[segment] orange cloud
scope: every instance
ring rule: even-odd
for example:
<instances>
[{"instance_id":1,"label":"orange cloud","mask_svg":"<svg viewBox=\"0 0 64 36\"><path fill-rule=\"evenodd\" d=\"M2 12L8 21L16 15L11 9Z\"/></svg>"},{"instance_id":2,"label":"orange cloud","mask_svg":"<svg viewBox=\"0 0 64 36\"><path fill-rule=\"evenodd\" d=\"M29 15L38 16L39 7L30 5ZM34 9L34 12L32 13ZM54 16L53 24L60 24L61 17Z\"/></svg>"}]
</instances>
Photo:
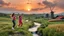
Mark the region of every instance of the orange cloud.
<instances>
[{"instance_id":1,"label":"orange cloud","mask_svg":"<svg viewBox=\"0 0 64 36\"><path fill-rule=\"evenodd\" d=\"M36 1L36 0L29 0L29 1L28 0L19 0L19 1L18 0L4 0L4 2L6 2L9 6L4 6L4 7L10 7L10 8L14 8L18 10L21 10L21 11L31 10L31 11L38 11L38 12L43 12L44 13L46 12L46 13L49 13L50 12L50 9L49 9L48 4L44 4L44 3L42 3L43 0L38 0ZM54 3L57 3L57 5L56 6L55 9L53 11L55 11L55 13L63 12L64 11L64 8L63 8L64 5L62 1L64 1L64 0L58 0L58 3L57 0L47 0L47 2L51 3L52 6L51 7L53 7L54 6ZM41 2L41 5L37 4ZM27 4L27 3L30 3L30 4ZM9 2L11 2L9 3ZM59 2L60 1L60 2ZM9 4L8 3L9 3ZM11 3L11 4L10 4Z\"/></svg>"}]
</instances>

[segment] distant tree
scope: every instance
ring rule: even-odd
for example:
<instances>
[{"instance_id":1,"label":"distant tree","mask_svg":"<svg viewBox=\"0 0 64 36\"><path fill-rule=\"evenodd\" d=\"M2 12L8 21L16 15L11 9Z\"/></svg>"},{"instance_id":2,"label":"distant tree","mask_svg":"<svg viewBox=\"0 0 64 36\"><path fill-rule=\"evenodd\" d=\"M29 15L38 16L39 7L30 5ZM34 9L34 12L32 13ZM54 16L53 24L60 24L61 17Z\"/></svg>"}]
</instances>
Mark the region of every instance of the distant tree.
<instances>
[{"instance_id":1,"label":"distant tree","mask_svg":"<svg viewBox=\"0 0 64 36\"><path fill-rule=\"evenodd\" d=\"M49 18L49 14L47 12L46 17L47 18Z\"/></svg>"}]
</instances>

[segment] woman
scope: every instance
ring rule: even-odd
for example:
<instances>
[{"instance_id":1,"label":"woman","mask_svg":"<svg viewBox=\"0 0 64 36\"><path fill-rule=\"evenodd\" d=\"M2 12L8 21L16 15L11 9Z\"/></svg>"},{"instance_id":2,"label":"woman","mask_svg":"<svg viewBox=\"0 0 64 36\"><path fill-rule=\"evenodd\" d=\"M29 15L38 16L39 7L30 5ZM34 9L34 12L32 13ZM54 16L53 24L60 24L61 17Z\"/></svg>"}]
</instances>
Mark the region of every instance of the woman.
<instances>
[{"instance_id":1,"label":"woman","mask_svg":"<svg viewBox=\"0 0 64 36\"><path fill-rule=\"evenodd\" d=\"M12 19L13 26L12 28L14 31L15 24L16 26L15 20L16 22L16 17L14 13L13 13L11 17Z\"/></svg>"},{"instance_id":2,"label":"woman","mask_svg":"<svg viewBox=\"0 0 64 36\"><path fill-rule=\"evenodd\" d=\"M17 26L22 26L22 17L23 16L19 15L19 25Z\"/></svg>"}]
</instances>

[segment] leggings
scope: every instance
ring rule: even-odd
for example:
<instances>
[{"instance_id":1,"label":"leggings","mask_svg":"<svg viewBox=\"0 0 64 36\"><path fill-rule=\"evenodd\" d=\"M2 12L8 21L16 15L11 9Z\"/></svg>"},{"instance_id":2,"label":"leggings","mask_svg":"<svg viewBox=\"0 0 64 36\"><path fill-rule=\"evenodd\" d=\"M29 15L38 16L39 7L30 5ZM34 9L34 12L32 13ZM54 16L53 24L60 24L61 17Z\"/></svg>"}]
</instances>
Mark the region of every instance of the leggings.
<instances>
[{"instance_id":1,"label":"leggings","mask_svg":"<svg viewBox=\"0 0 64 36\"><path fill-rule=\"evenodd\" d=\"M14 28L16 24L14 19L13 21L12 19L13 25Z\"/></svg>"}]
</instances>

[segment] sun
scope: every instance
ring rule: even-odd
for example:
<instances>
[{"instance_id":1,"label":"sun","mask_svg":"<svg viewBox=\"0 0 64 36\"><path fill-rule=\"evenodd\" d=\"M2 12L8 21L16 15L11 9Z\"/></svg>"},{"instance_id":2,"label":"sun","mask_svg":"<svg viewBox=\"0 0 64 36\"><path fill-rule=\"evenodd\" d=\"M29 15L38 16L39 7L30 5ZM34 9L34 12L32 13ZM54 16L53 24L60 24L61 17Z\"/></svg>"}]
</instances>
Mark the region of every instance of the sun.
<instances>
[{"instance_id":1,"label":"sun","mask_svg":"<svg viewBox=\"0 0 64 36\"><path fill-rule=\"evenodd\" d=\"M25 7L26 12L27 11L31 11L32 7L30 4L27 4Z\"/></svg>"},{"instance_id":2,"label":"sun","mask_svg":"<svg viewBox=\"0 0 64 36\"><path fill-rule=\"evenodd\" d=\"M31 6L26 6L26 10L29 11L31 11Z\"/></svg>"},{"instance_id":3,"label":"sun","mask_svg":"<svg viewBox=\"0 0 64 36\"><path fill-rule=\"evenodd\" d=\"M31 11L31 9L28 9L28 11Z\"/></svg>"}]
</instances>

